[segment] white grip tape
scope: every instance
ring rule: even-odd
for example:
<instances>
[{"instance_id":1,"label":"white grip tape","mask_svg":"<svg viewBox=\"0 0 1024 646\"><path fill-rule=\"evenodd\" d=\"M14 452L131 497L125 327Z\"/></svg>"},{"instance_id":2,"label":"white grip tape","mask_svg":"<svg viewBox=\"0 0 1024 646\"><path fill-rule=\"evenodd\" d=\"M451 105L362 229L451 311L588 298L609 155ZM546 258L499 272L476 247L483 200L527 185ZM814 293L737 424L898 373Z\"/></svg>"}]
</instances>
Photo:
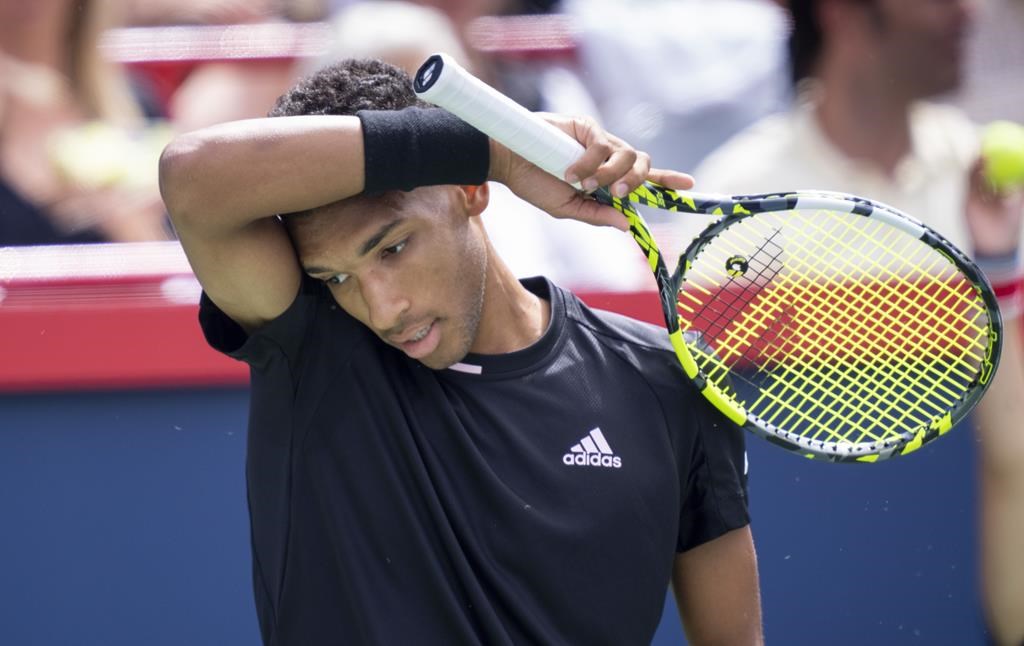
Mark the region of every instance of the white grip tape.
<instances>
[{"instance_id":1,"label":"white grip tape","mask_svg":"<svg viewBox=\"0 0 1024 646\"><path fill-rule=\"evenodd\" d=\"M443 62L440 71L432 70L438 76L426 90L416 92L421 99L445 109L540 168L564 181L566 169L581 157L584 147L567 134L472 75L447 54L438 54Z\"/></svg>"}]
</instances>

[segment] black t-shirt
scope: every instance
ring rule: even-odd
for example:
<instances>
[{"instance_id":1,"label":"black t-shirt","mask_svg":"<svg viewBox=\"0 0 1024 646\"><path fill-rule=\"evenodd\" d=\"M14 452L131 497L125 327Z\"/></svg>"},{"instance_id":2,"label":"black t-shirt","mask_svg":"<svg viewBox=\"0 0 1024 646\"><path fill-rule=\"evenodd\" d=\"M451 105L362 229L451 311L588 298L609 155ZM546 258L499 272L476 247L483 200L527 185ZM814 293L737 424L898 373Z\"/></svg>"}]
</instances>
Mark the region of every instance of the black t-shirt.
<instances>
[{"instance_id":1,"label":"black t-shirt","mask_svg":"<svg viewBox=\"0 0 1024 646\"><path fill-rule=\"evenodd\" d=\"M257 609L264 643L275 646L353 644L648 644L658 624L675 555L748 523L742 434L687 384L663 330L614 314L590 310L571 294L537 278L523 283L551 303L551 324L540 340L527 349L504 355L472 355L447 370L433 371L380 341L372 332L344 313L321 283L305 279L297 299L284 314L248 337L204 296L200 317L210 345L252 366L247 471Z\"/></svg>"}]
</instances>

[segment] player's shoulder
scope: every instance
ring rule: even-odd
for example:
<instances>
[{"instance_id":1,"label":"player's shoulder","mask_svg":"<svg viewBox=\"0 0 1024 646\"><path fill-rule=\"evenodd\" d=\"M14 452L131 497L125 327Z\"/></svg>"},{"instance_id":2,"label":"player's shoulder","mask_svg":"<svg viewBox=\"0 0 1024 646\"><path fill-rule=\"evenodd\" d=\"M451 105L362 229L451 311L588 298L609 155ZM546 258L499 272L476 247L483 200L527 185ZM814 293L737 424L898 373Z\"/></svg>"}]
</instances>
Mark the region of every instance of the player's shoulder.
<instances>
[{"instance_id":1,"label":"player's shoulder","mask_svg":"<svg viewBox=\"0 0 1024 646\"><path fill-rule=\"evenodd\" d=\"M661 351L672 352L665 330L657 326L619 313L598 309L593 309L582 303L572 317L577 323L597 336L619 344L644 350L657 352Z\"/></svg>"},{"instance_id":2,"label":"player's shoulder","mask_svg":"<svg viewBox=\"0 0 1024 646\"><path fill-rule=\"evenodd\" d=\"M619 357L625 369L635 370L648 380L677 386L683 375L674 351L664 328L614 312L592 308L573 296L566 309L566 317L573 333L591 338L599 351Z\"/></svg>"},{"instance_id":3,"label":"player's shoulder","mask_svg":"<svg viewBox=\"0 0 1024 646\"><path fill-rule=\"evenodd\" d=\"M224 312L204 293L201 299L199 313L200 325L208 343L215 349L227 355L254 365L266 365L274 355L283 355L295 366L308 355L323 356L325 347L335 348L343 344L349 349L364 340L365 334L361 325L341 310L322 282L304 276L293 302L279 316L248 333Z\"/></svg>"}]
</instances>

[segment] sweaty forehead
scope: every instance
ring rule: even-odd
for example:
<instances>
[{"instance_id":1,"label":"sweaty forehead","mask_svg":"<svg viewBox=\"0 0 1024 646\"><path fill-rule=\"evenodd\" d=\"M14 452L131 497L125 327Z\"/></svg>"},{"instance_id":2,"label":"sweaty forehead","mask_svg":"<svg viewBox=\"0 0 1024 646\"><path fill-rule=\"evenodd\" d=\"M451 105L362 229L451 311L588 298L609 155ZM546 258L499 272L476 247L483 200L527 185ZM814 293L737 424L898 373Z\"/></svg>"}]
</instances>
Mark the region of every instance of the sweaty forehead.
<instances>
[{"instance_id":1,"label":"sweaty forehead","mask_svg":"<svg viewBox=\"0 0 1024 646\"><path fill-rule=\"evenodd\" d=\"M288 217L287 222L289 233L304 266L327 266L325 259L355 259L364 251L367 244L375 239L384 227L398 221L425 219L440 208L435 191L418 189L411 192L392 192L371 196L356 196L314 209L303 215Z\"/></svg>"},{"instance_id":2,"label":"sweaty forehead","mask_svg":"<svg viewBox=\"0 0 1024 646\"><path fill-rule=\"evenodd\" d=\"M377 196L357 196L313 209L300 215L288 215L286 219L289 232L299 252L314 252L329 241L332 247L339 240L352 240L359 236L361 232L370 230L402 214L404 199L398 195L386 194Z\"/></svg>"}]
</instances>

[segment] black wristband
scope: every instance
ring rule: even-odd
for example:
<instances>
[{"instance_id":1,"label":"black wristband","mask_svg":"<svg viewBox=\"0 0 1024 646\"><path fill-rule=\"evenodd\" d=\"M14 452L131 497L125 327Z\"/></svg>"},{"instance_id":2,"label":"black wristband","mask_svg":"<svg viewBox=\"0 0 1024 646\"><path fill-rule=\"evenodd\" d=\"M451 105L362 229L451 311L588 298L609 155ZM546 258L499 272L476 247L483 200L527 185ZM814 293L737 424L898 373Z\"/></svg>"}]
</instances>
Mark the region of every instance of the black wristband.
<instances>
[{"instance_id":1,"label":"black wristband","mask_svg":"<svg viewBox=\"0 0 1024 646\"><path fill-rule=\"evenodd\" d=\"M442 109L407 108L395 111L362 110L356 113L361 122L363 131L365 170L364 194L377 194L392 190L408 191L421 186L452 184L457 185L478 185L485 182L489 173L490 153L488 137L460 119Z\"/></svg>"}]
</instances>

